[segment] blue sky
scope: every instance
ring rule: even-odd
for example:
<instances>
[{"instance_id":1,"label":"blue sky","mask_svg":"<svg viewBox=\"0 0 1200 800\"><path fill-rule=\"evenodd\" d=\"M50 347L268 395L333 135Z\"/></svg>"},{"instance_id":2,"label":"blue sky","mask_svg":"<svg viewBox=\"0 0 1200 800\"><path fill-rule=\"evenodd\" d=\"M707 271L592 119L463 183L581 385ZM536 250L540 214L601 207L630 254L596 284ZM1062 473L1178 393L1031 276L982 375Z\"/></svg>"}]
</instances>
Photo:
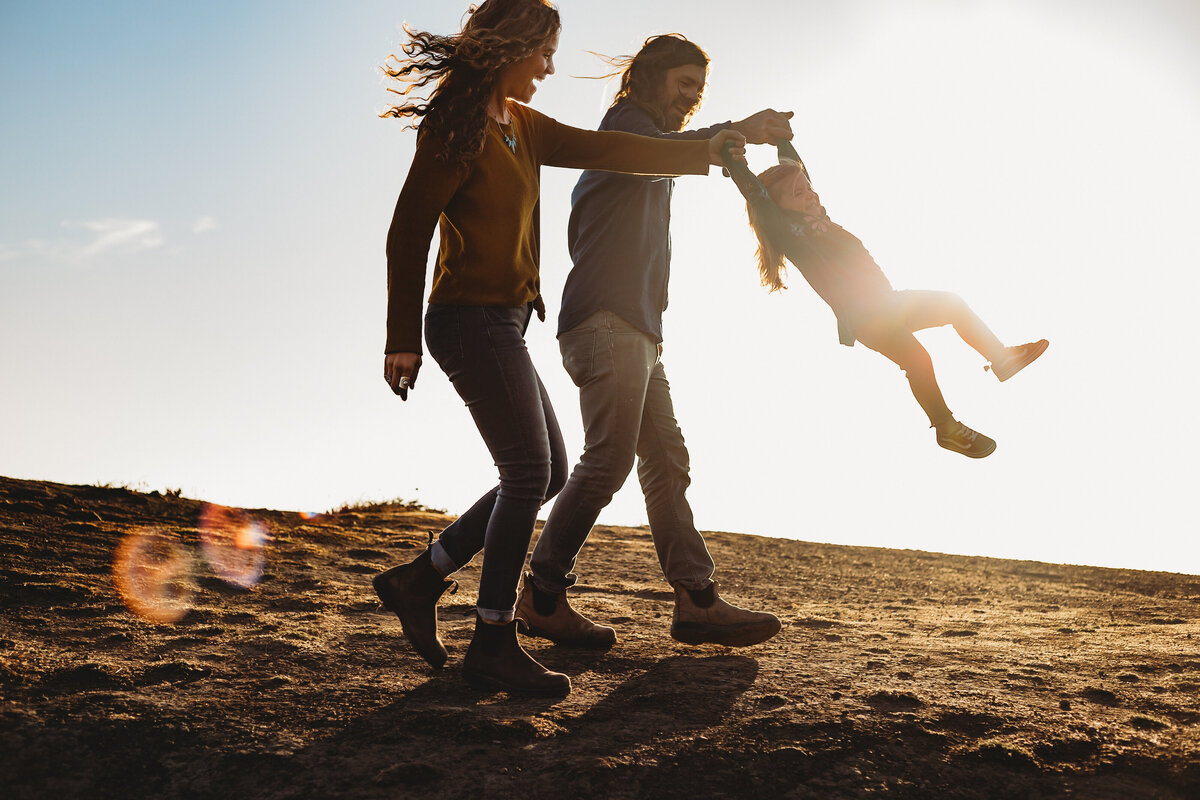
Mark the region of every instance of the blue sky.
<instances>
[{"instance_id":1,"label":"blue sky","mask_svg":"<svg viewBox=\"0 0 1200 800\"><path fill-rule=\"evenodd\" d=\"M534 106L570 125L595 126L613 86L572 76L600 74L604 65L586 51L631 53L648 34L680 30L709 50L714 66L697 125L739 118L767 106L796 110L797 142L831 216L861 237L897 286L959 292L1006 340L1051 339L1045 360L1001 386L948 330L924 334L952 409L1001 443L994 457L973 463L937 448L899 372L876 354L837 346L830 312L797 278L788 293L768 297L753 278L753 245L736 192L716 175L678 180L674 210L674 267L664 358L693 460L693 502L700 527L836 542L1200 572L1194 517L1197 382L1194 370L1200 110L1200 9L1182 0L1133 3L1034 0L691 3L564 2L558 73L538 91ZM377 67L400 44L402 21L440 31L456 30L465 6L447 2L149 3L4 2L0 20L0 475L174 489L219 503L307 510L401 495L459 513L495 481L493 466L459 401L431 360L411 401L401 407L379 380L383 332L384 234L412 152L413 133L376 116L390 101ZM565 224L574 171L543 172L544 288L553 315L566 271ZM528 339L574 455L581 445L576 394L559 363L552 325L535 326ZM629 481L601 522L644 523L636 480Z\"/></svg>"}]
</instances>

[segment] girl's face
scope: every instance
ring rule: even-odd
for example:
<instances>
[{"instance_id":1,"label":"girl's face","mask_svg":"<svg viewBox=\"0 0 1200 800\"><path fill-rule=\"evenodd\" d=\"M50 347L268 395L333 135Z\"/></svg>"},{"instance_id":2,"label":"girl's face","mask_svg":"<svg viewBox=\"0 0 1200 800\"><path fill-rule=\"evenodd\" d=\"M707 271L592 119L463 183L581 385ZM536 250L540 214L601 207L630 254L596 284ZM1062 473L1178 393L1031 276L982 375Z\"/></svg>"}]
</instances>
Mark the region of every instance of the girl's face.
<instances>
[{"instance_id":1,"label":"girl's face","mask_svg":"<svg viewBox=\"0 0 1200 800\"><path fill-rule=\"evenodd\" d=\"M798 211L806 211L810 203L811 187L803 172L799 167L788 165L781 165L770 170L771 175L764 175L768 180L764 182L768 192L777 206L786 209Z\"/></svg>"},{"instance_id":2,"label":"girl's face","mask_svg":"<svg viewBox=\"0 0 1200 800\"><path fill-rule=\"evenodd\" d=\"M497 88L504 98L511 98L526 104L530 102L537 88L535 83L544 79L555 72L553 58L558 46L559 35L555 33L542 47L523 59L510 63L502 68L497 81Z\"/></svg>"}]
</instances>

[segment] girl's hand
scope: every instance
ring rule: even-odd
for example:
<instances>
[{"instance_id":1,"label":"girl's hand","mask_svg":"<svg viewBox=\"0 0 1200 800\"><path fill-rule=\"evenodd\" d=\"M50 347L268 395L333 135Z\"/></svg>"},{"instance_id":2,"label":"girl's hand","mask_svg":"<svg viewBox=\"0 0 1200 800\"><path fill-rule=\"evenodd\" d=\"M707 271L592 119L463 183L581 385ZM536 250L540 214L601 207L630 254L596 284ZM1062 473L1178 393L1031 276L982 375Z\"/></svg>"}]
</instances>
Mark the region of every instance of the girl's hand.
<instances>
[{"instance_id":1,"label":"girl's hand","mask_svg":"<svg viewBox=\"0 0 1200 800\"><path fill-rule=\"evenodd\" d=\"M408 352L385 354L384 377L393 392L400 396L402 400L406 400L409 388L415 388L416 379L420 368L422 359L420 354Z\"/></svg>"},{"instance_id":2,"label":"girl's hand","mask_svg":"<svg viewBox=\"0 0 1200 800\"><path fill-rule=\"evenodd\" d=\"M746 162L745 151L746 137L735 130L727 129L719 132L709 140L709 154L710 164L717 166L724 166L723 154L727 151L734 161Z\"/></svg>"}]
</instances>

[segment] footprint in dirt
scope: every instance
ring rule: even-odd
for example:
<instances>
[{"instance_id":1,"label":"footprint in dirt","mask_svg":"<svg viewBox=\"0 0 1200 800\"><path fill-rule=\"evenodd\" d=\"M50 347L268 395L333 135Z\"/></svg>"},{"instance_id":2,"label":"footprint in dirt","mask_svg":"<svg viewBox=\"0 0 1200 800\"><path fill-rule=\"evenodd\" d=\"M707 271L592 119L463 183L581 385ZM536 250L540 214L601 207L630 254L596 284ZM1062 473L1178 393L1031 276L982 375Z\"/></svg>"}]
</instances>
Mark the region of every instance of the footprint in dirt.
<instances>
[{"instance_id":1,"label":"footprint in dirt","mask_svg":"<svg viewBox=\"0 0 1200 800\"><path fill-rule=\"evenodd\" d=\"M381 550L370 548L353 548L345 551L345 556L352 558L363 560L374 560L387 563L394 559L393 555Z\"/></svg>"},{"instance_id":2,"label":"footprint in dirt","mask_svg":"<svg viewBox=\"0 0 1200 800\"><path fill-rule=\"evenodd\" d=\"M865 697L866 704L877 711L889 712L912 711L922 707L926 704L914 694L907 692L900 692L880 691Z\"/></svg>"},{"instance_id":3,"label":"footprint in dirt","mask_svg":"<svg viewBox=\"0 0 1200 800\"><path fill-rule=\"evenodd\" d=\"M937 718L936 727L949 732L957 733L976 738L998 730L1007 724L1005 719L996 715L966 711L945 713Z\"/></svg>"},{"instance_id":4,"label":"footprint in dirt","mask_svg":"<svg viewBox=\"0 0 1200 800\"><path fill-rule=\"evenodd\" d=\"M87 662L78 665L56 669L46 674L39 683L41 688L57 693L71 693L96 690L130 688L133 684L132 676L128 669L115 665L92 662Z\"/></svg>"},{"instance_id":5,"label":"footprint in dirt","mask_svg":"<svg viewBox=\"0 0 1200 800\"><path fill-rule=\"evenodd\" d=\"M328 601L321 599L311 599L285 596L269 600L266 604L268 610L288 612L316 612L328 610L333 605Z\"/></svg>"},{"instance_id":6,"label":"footprint in dirt","mask_svg":"<svg viewBox=\"0 0 1200 800\"><path fill-rule=\"evenodd\" d=\"M1106 689L1093 687L1089 687L1080 692L1080 697L1093 703L1108 706L1115 706L1120 705L1120 700L1114 693Z\"/></svg>"},{"instance_id":7,"label":"footprint in dirt","mask_svg":"<svg viewBox=\"0 0 1200 800\"><path fill-rule=\"evenodd\" d=\"M149 666L136 680L138 685L145 686L167 683L172 684L181 684L192 683L208 677L213 670L208 667L196 665L186 661L175 660Z\"/></svg>"}]
</instances>

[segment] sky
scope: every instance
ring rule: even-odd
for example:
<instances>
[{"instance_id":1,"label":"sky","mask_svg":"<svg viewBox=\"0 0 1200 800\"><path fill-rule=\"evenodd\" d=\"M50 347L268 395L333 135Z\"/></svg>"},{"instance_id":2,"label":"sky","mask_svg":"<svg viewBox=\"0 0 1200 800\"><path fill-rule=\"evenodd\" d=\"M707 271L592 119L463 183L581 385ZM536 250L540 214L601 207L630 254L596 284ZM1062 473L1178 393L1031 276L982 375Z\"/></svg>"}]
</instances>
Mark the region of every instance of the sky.
<instances>
[{"instance_id":1,"label":"sky","mask_svg":"<svg viewBox=\"0 0 1200 800\"><path fill-rule=\"evenodd\" d=\"M866 348L839 346L833 315L797 275L786 292L769 295L756 281L753 240L737 190L718 174L678 179L673 207L673 265L663 359L692 461L691 500L699 528L828 542L1200 574L1196 502L1199 394L1195 367L1200 109L1200 7L1190 0L794 0L730 3L563 0L557 73L540 86L532 106L568 125L596 127L615 89L595 54L633 54L648 35L678 30L708 51L713 67L696 126L740 119L766 107L794 111L795 143L832 218L860 237L896 287L956 291L1009 344L1047 337L1052 346L1037 364L1001 385L950 328L921 333L957 418L999 441L995 455L976 461L939 449L898 368ZM466 410L431 358L406 404L381 381L385 302L384 236L413 151L414 132L379 116L391 99L378 66L403 43L402 23L443 33L459 29L466 2L179 2L2 0L0 29L0 475L170 491L226 505L320 512L350 503L402 498L459 514L496 482L496 471ZM561 366L553 325L569 263L564 236L575 170L542 170L543 289L551 317L528 332L529 349L553 400L572 459L582 448L577 392ZM646 513L635 476L600 517L600 525L644 525ZM751 167L769 166L771 149L751 149Z\"/></svg>"}]
</instances>

